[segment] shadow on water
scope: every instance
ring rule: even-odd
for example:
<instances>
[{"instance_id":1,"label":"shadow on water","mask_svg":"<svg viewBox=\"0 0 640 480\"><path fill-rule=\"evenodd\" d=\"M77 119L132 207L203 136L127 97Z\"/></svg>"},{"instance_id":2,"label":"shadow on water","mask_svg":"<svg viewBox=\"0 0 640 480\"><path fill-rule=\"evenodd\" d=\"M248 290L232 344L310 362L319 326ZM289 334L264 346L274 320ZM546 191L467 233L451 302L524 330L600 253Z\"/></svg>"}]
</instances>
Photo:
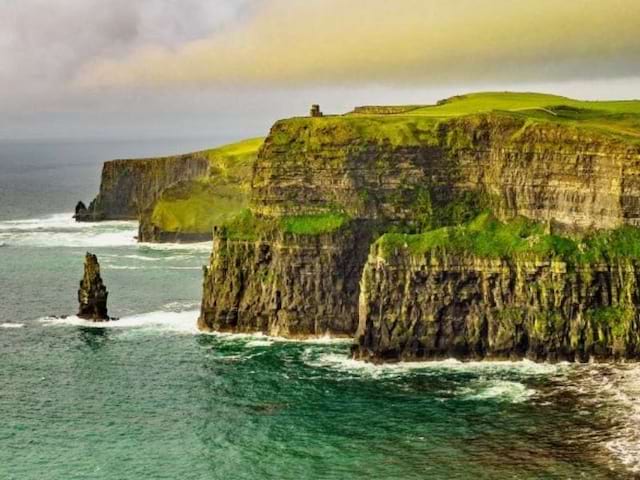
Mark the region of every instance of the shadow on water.
<instances>
[{"instance_id":1,"label":"shadow on water","mask_svg":"<svg viewBox=\"0 0 640 480\"><path fill-rule=\"evenodd\" d=\"M83 344L87 346L90 350L95 351L102 349L110 340L110 332L105 328L82 327L78 327L78 335Z\"/></svg>"}]
</instances>

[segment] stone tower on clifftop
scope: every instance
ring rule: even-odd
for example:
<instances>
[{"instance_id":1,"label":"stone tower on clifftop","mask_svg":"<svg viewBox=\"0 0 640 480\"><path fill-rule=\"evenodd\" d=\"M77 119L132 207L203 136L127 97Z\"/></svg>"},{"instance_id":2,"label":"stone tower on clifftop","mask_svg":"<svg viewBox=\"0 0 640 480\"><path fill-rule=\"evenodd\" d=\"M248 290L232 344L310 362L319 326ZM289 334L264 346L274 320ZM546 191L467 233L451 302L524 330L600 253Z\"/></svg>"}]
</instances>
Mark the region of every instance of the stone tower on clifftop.
<instances>
[{"instance_id":1,"label":"stone tower on clifftop","mask_svg":"<svg viewBox=\"0 0 640 480\"><path fill-rule=\"evenodd\" d=\"M323 115L318 104L313 104L310 111L310 116L313 117L322 117Z\"/></svg>"},{"instance_id":2,"label":"stone tower on clifftop","mask_svg":"<svg viewBox=\"0 0 640 480\"><path fill-rule=\"evenodd\" d=\"M85 257L83 278L80 282L80 287L78 291L79 310L78 317L89 320L98 321L104 321L109 320L107 312L107 301L108 293L106 287L103 283L100 273L100 267L96 255L87 252Z\"/></svg>"}]
</instances>

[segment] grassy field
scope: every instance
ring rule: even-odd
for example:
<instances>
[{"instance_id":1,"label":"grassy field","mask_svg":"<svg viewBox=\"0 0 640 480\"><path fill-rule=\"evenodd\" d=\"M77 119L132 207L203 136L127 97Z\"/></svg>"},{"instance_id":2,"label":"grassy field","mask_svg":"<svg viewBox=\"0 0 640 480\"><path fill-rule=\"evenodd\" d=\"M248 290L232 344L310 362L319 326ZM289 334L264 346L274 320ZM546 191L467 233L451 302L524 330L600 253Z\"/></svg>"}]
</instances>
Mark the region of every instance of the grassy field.
<instances>
[{"instance_id":1,"label":"grassy field","mask_svg":"<svg viewBox=\"0 0 640 480\"><path fill-rule=\"evenodd\" d=\"M640 140L640 100L622 101L582 101L560 96L536 93L496 92L486 92L457 96L444 100L435 105L416 107L405 113L381 115L371 114L367 115L351 114L347 116L361 117L418 118L442 119L494 112L501 112L525 117L531 121L552 122L577 126Z\"/></svg>"},{"instance_id":2,"label":"grassy field","mask_svg":"<svg viewBox=\"0 0 640 480\"><path fill-rule=\"evenodd\" d=\"M247 169L250 170L259 149L264 142L264 138L260 137L245 140L205 151L210 163L212 175L227 177L236 177L241 180L247 181Z\"/></svg>"},{"instance_id":3,"label":"grassy field","mask_svg":"<svg viewBox=\"0 0 640 480\"><path fill-rule=\"evenodd\" d=\"M442 101L438 105L421 107L410 111L409 115L423 115L437 117L457 116L494 111L509 111L513 112L535 110L553 112L554 108L562 106L573 109L589 111L604 115L611 114L640 114L640 101L584 101L571 99L567 97L537 93L495 92L484 92L458 96Z\"/></svg>"},{"instance_id":4,"label":"grassy field","mask_svg":"<svg viewBox=\"0 0 640 480\"><path fill-rule=\"evenodd\" d=\"M154 225L167 232L210 233L214 226L223 224L248 206L248 200L247 195L234 185L214 185L204 179L182 183L166 191L154 207L151 220Z\"/></svg>"},{"instance_id":5,"label":"grassy field","mask_svg":"<svg viewBox=\"0 0 640 480\"><path fill-rule=\"evenodd\" d=\"M263 142L264 138L256 138L204 151L210 163L210 173L208 177L180 183L164 191L160 199L156 202L151 215L151 222L165 232L209 233L214 226L218 226L228 221L248 206L248 197L250 185L252 165Z\"/></svg>"},{"instance_id":6,"label":"grassy field","mask_svg":"<svg viewBox=\"0 0 640 480\"><path fill-rule=\"evenodd\" d=\"M281 221L281 227L285 232L300 235L316 235L330 233L336 231L348 223L349 219L346 215L339 213L329 212L324 214L310 215L294 216L284 217Z\"/></svg>"},{"instance_id":7,"label":"grassy field","mask_svg":"<svg viewBox=\"0 0 640 480\"><path fill-rule=\"evenodd\" d=\"M310 236L325 234L337 231L347 224L350 220L348 216L339 212L328 212L311 215L287 216L276 218L257 217L248 209L244 209L224 223L223 227L227 238L238 240L254 241L265 235L278 231L290 234Z\"/></svg>"}]
</instances>

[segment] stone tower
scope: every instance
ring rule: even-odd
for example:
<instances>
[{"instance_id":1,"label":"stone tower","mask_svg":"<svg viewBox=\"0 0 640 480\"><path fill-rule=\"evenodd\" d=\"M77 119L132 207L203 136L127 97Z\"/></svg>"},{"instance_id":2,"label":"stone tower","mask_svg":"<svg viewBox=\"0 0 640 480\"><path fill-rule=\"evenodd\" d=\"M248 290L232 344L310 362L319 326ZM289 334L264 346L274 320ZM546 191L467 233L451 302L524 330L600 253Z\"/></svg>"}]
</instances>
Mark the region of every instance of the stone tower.
<instances>
[{"instance_id":1,"label":"stone tower","mask_svg":"<svg viewBox=\"0 0 640 480\"><path fill-rule=\"evenodd\" d=\"M310 116L313 117L322 117L323 115L318 104L313 104L310 111Z\"/></svg>"}]
</instances>

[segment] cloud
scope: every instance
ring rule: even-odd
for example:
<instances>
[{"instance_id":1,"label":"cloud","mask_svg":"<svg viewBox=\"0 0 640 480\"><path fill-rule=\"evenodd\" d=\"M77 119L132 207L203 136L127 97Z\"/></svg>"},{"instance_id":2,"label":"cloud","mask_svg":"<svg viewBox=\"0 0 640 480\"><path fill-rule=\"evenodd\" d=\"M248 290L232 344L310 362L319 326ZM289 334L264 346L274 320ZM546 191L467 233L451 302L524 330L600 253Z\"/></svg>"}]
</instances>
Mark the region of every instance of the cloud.
<instances>
[{"instance_id":1,"label":"cloud","mask_svg":"<svg viewBox=\"0 0 640 480\"><path fill-rule=\"evenodd\" d=\"M351 84L446 84L450 82L523 81L622 77L640 74L640 38L638 31L640 4L637 0L538 0L532 1L492 0L267 0L245 21L231 23L211 35L178 46L146 45L126 55L97 60L85 66L76 78L76 83L85 87L142 86L292 86Z\"/></svg>"},{"instance_id":2,"label":"cloud","mask_svg":"<svg viewBox=\"0 0 640 480\"><path fill-rule=\"evenodd\" d=\"M44 102L49 103L59 98L61 103L76 95L81 95L71 81L84 66L98 58L120 58L150 45L166 49L176 48L216 31L224 24L232 22L250 5L260 0L151 0L0 0L0 105L5 107L13 105L17 108L38 108Z\"/></svg>"}]
</instances>

